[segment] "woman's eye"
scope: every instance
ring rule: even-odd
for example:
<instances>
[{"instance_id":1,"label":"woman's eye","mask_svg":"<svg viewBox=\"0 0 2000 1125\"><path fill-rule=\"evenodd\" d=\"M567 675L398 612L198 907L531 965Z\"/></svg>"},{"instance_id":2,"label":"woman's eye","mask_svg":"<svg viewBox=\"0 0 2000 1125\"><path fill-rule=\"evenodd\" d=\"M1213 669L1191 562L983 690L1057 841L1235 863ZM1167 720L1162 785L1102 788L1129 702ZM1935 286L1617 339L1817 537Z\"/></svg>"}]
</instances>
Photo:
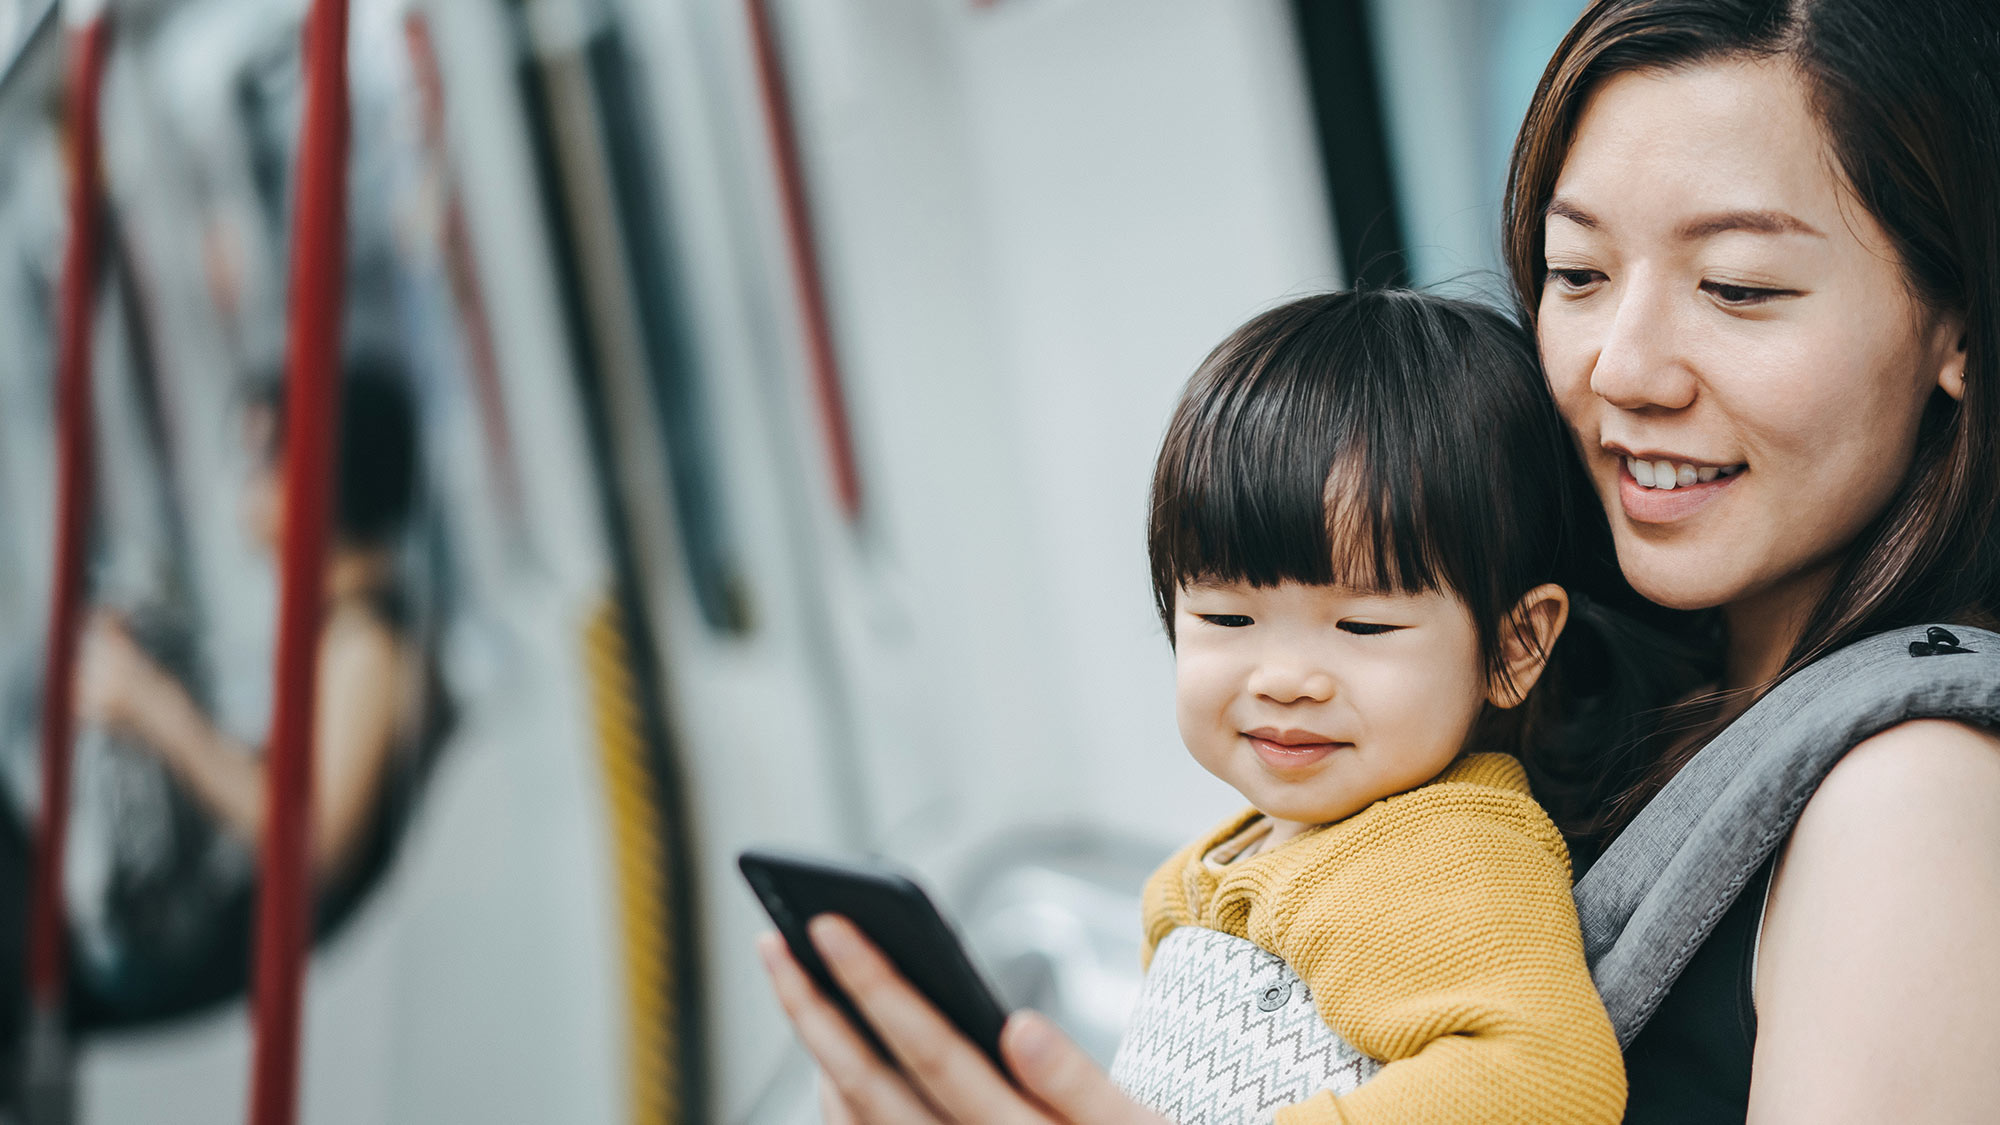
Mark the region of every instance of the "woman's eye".
<instances>
[{"instance_id":1,"label":"woman's eye","mask_svg":"<svg viewBox=\"0 0 2000 1125\"><path fill-rule=\"evenodd\" d=\"M1788 295L1793 291L1779 289L1738 285L1720 282L1704 282L1701 287L1719 302L1729 306L1749 306L1763 303L1777 297Z\"/></svg>"},{"instance_id":2,"label":"woman's eye","mask_svg":"<svg viewBox=\"0 0 2000 1125\"><path fill-rule=\"evenodd\" d=\"M1573 268L1550 268L1546 275L1546 281L1568 291L1579 291L1588 288L1604 277L1596 270Z\"/></svg>"},{"instance_id":3,"label":"woman's eye","mask_svg":"<svg viewBox=\"0 0 2000 1125\"><path fill-rule=\"evenodd\" d=\"M1204 622L1226 628L1242 628L1253 624L1253 619L1246 615L1224 614L1199 614L1198 617Z\"/></svg>"},{"instance_id":4,"label":"woman's eye","mask_svg":"<svg viewBox=\"0 0 2000 1125\"><path fill-rule=\"evenodd\" d=\"M1368 636L1384 634L1400 630L1403 626L1361 621L1340 621L1337 627L1343 631L1357 635Z\"/></svg>"}]
</instances>

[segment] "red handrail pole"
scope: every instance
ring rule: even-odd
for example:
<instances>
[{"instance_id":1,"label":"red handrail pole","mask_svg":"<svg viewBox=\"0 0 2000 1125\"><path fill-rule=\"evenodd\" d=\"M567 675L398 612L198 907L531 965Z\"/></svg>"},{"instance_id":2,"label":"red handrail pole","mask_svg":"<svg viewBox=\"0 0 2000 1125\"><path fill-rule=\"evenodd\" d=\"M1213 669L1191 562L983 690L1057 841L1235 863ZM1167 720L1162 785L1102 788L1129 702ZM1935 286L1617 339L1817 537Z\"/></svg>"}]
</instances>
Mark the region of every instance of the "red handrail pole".
<instances>
[{"instance_id":1,"label":"red handrail pole","mask_svg":"<svg viewBox=\"0 0 2000 1125\"><path fill-rule=\"evenodd\" d=\"M404 27L416 86L421 96L424 136L445 178L443 226L440 236L446 270L461 324L467 371L471 374L483 434L501 504L510 519L522 519L522 489L484 294L480 284L457 171L448 158L443 79L429 23L423 12L414 10L405 16Z\"/></svg>"},{"instance_id":2,"label":"red handrail pole","mask_svg":"<svg viewBox=\"0 0 2000 1125\"><path fill-rule=\"evenodd\" d=\"M74 665L83 608L84 554L92 492L92 329L101 220L99 98L108 31L102 15L82 27L72 45L67 94L72 163L68 202L69 233L60 285L57 386L57 526L41 715L41 808L32 873L28 962L30 999L37 1016L54 1017L63 1003L66 928L61 888L69 806L73 720Z\"/></svg>"},{"instance_id":3,"label":"red handrail pole","mask_svg":"<svg viewBox=\"0 0 2000 1125\"><path fill-rule=\"evenodd\" d=\"M249 1108L251 1125L289 1125L296 1119L303 975L310 938L311 883L308 860L317 661L323 603L333 456L340 401L340 326L343 298L348 113L346 64L347 0L313 0L306 27L306 98L296 177L289 304L284 435L284 517L273 720L266 764L267 784L258 900L254 989L255 1044Z\"/></svg>"},{"instance_id":4,"label":"red handrail pole","mask_svg":"<svg viewBox=\"0 0 2000 1125\"><path fill-rule=\"evenodd\" d=\"M851 521L860 517L863 496L841 372L828 307L801 157L778 44L766 0L745 0L766 127L778 186L798 306L823 436L833 471L835 496L843 515Z\"/></svg>"}]
</instances>

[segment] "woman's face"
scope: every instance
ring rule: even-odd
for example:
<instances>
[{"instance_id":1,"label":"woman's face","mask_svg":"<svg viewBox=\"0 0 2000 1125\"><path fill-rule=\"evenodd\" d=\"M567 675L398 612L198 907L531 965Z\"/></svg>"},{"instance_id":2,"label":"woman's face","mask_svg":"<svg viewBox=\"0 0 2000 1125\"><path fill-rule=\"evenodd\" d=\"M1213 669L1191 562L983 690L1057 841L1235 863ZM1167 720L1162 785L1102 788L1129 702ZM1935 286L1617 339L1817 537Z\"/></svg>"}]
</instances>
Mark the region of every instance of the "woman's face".
<instances>
[{"instance_id":1,"label":"woman's face","mask_svg":"<svg viewBox=\"0 0 2000 1125\"><path fill-rule=\"evenodd\" d=\"M283 518L282 479L275 452L278 419L274 410L259 405L247 410L244 417L244 445L252 466L244 483L239 512L246 533L251 542L266 553L276 554L282 533Z\"/></svg>"},{"instance_id":2,"label":"woman's face","mask_svg":"<svg viewBox=\"0 0 2000 1125\"><path fill-rule=\"evenodd\" d=\"M1962 390L1963 361L1956 318L1934 314L1912 297L1888 239L1847 187L1799 82L1782 62L1755 61L1621 74L1606 81L1587 104L1548 209L1545 250L1549 272L1539 307L1540 346L1553 392L1577 439L1611 523L1622 569L1639 593L1677 609L1745 605L1774 598L1784 607L1812 591L1834 559L1885 506L1911 463L1920 414L1937 389Z\"/></svg>"}]
</instances>

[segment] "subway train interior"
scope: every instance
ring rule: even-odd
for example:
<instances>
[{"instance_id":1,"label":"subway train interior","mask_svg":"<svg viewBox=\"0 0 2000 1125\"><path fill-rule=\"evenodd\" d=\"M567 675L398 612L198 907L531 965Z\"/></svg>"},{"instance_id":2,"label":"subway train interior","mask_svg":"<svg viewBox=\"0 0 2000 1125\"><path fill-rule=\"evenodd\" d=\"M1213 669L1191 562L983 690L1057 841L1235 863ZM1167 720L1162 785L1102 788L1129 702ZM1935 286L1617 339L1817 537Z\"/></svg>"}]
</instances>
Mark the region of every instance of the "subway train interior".
<instances>
[{"instance_id":1,"label":"subway train interior","mask_svg":"<svg viewBox=\"0 0 2000 1125\"><path fill-rule=\"evenodd\" d=\"M1006 1001L1041 1009L1107 1059L1139 982L1138 887L1169 849L1236 803L1183 752L1172 720L1170 651L1152 610L1142 534L1150 463L1180 383L1233 324L1283 298L1364 278L1403 278L1497 296L1497 208L1511 131L1577 0L195 0L0 1L0 865L9 1073L0 1119L172 1125L242 1119L259 1062L254 889L277 824L230 795L262 781L283 694L284 588L310 491L283 473L311 444L292 425L307 322L330 334L317 368L350 381L328 466L350 445L380 469L369 486L329 467L333 527L297 651L318 653L312 912L296 1046L298 1119L311 1123L815 1121L815 1077L760 973L752 940L769 925L734 866L746 846L885 857L929 885ZM310 283L297 218L315 186L338 220L329 282ZM311 105L330 88L343 96L323 157L315 164ZM318 86L312 43L333 29L345 88ZM59 870L35 875L64 788Z\"/></svg>"}]
</instances>

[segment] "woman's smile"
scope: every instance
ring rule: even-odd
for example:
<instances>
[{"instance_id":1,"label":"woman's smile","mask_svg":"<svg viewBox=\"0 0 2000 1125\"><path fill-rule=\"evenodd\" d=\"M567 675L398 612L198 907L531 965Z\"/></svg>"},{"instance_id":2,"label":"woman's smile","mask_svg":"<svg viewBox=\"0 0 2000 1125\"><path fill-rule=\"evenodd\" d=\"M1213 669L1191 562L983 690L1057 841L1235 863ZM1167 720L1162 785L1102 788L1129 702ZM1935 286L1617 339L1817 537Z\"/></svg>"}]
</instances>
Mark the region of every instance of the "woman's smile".
<instances>
[{"instance_id":1,"label":"woman's smile","mask_svg":"<svg viewBox=\"0 0 2000 1125\"><path fill-rule=\"evenodd\" d=\"M1652 460L1625 456L1617 462L1619 500L1627 518L1637 523L1666 524L1685 519L1702 510L1743 477L1746 468L1740 464L1724 468L1663 458Z\"/></svg>"}]
</instances>

